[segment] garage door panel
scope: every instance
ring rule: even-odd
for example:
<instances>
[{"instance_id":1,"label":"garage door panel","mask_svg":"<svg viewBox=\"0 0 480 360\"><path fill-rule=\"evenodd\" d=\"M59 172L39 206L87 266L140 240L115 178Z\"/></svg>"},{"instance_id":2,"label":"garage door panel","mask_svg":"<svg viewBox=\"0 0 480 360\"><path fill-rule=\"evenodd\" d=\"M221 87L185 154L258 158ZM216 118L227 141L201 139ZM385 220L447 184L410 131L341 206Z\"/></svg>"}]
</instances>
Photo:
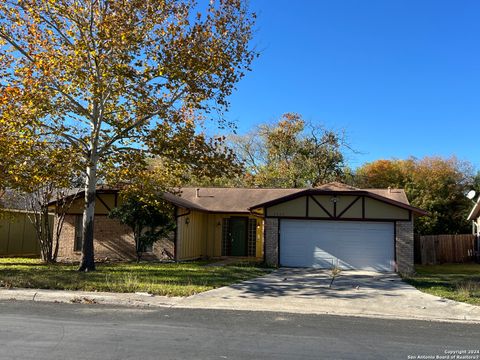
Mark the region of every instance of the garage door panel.
<instances>
[{"instance_id":1,"label":"garage door panel","mask_svg":"<svg viewBox=\"0 0 480 360\"><path fill-rule=\"evenodd\" d=\"M393 271L393 223L353 222L306 220L289 220L283 219L281 223L280 232L280 264L284 266L329 268L336 265L344 269L360 269L382 271Z\"/></svg>"}]
</instances>

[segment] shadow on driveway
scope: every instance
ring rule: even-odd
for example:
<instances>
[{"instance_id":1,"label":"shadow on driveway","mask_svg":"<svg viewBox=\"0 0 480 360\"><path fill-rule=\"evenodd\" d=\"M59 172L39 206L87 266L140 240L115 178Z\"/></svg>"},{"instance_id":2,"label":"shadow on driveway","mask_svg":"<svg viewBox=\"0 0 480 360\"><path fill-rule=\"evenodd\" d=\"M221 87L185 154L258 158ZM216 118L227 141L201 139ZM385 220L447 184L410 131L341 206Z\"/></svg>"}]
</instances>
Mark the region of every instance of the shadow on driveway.
<instances>
[{"instance_id":1,"label":"shadow on driveway","mask_svg":"<svg viewBox=\"0 0 480 360\"><path fill-rule=\"evenodd\" d=\"M322 299L327 298L340 298L344 299L365 298L382 295L391 297L400 296L397 292L411 287L402 281L396 274L353 271L342 271L335 279L331 287L331 270L305 269L293 269L283 268L265 276L229 286L224 294L217 294L226 299L233 295L240 298L259 299L277 297L314 298Z\"/></svg>"}]
</instances>

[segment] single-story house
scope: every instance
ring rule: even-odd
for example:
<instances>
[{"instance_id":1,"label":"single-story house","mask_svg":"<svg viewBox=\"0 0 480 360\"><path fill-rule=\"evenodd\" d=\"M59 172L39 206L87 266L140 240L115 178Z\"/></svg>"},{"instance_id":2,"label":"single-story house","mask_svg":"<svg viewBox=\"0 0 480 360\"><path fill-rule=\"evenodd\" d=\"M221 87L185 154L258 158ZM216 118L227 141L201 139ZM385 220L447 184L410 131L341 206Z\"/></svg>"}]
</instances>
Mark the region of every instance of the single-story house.
<instances>
[{"instance_id":1,"label":"single-story house","mask_svg":"<svg viewBox=\"0 0 480 360\"><path fill-rule=\"evenodd\" d=\"M21 196L11 190L6 190L0 197L0 256L4 257L13 256L40 256L40 248L36 236L35 229L29 217L33 215L26 210L25 201L25 195Z\"/></svg>"},{"instance_id":2,"label":"single-story house","mask_svg":"<svg viewBox=\"0 0 480 360\"><path fill-rule=\"evenodd\" d=\"M294 267L325 267L338 266L345 269L360 269L408 273L413 271L413 249L414 245L413 224L415 216L422 216L428 213L410 205L404 191L400 189L359 189L339 183L331 183L316 188L300 189L224 188L189 187L182 188L180 195L165 194L165 199L174 205L177 227L169 239L163 239L155 244L149 254L151 258L161 258L167 255L178 261L212 257L234 256L265 260L268 265ZM117 190L99 188L97 192L95 234L95 252L97 257L129 259L134 257L133 237L129 228L106 216L120 202ZM74 260L80 258L82 199L77 199L66 217L59 253L59 258Z\"/></svg>"}]
</instances>

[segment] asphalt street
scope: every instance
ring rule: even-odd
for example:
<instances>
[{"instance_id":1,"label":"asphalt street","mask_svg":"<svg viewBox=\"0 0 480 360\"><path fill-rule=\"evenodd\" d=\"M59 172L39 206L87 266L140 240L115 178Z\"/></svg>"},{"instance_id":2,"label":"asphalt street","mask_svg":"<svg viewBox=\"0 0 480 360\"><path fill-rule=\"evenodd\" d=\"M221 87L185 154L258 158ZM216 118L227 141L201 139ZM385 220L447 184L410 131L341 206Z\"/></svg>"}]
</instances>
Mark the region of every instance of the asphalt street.
<instances>
[{"instance_id":1,"label":"asphalt street","mask_svg":"<svg viewBox=\"0 0 480 360\"><path fill-rule=\"evenodd\" d=\"M402 320L391 320L351 317L263 312L158 308L153 309L119 307L100 305L46 303L22 301L2 301L0 305L0 359L103 359L317 359L414 359L427 358L460 359L460 355L470 355L469 359L480 359L480 354L474 353L480 349L480 325Z\"/></svg>"}]
</instances>

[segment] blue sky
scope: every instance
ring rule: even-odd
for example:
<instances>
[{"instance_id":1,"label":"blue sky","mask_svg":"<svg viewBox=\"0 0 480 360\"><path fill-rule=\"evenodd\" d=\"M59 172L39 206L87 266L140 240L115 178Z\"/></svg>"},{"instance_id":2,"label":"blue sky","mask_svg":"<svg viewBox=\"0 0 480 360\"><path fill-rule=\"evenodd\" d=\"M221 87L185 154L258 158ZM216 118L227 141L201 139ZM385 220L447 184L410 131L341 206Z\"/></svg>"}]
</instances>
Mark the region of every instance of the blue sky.
<instances>
[{"instance_id":1,"label":"blue sky","mask_svg":"<svg viewBox=\"0 0 480 360\"><path fill-rule=\"evenodd\" d=\"M480 119L480 1L401 0L251 0L251 7L258 15L257 29L253 43L262 54L231 98L231 108L226 118L236 121L240 133L246 132L258 123L273 121L285 112L301 113L305 119L322 123L331 128L346 130L350 144L362 154L348 154L349 164L353 167L381 158L405 158L409 156L422 157L426 155L456 156L460 159L470 161L480 171L480 144L478 139Z\"/></svg>"}]
</instances>

